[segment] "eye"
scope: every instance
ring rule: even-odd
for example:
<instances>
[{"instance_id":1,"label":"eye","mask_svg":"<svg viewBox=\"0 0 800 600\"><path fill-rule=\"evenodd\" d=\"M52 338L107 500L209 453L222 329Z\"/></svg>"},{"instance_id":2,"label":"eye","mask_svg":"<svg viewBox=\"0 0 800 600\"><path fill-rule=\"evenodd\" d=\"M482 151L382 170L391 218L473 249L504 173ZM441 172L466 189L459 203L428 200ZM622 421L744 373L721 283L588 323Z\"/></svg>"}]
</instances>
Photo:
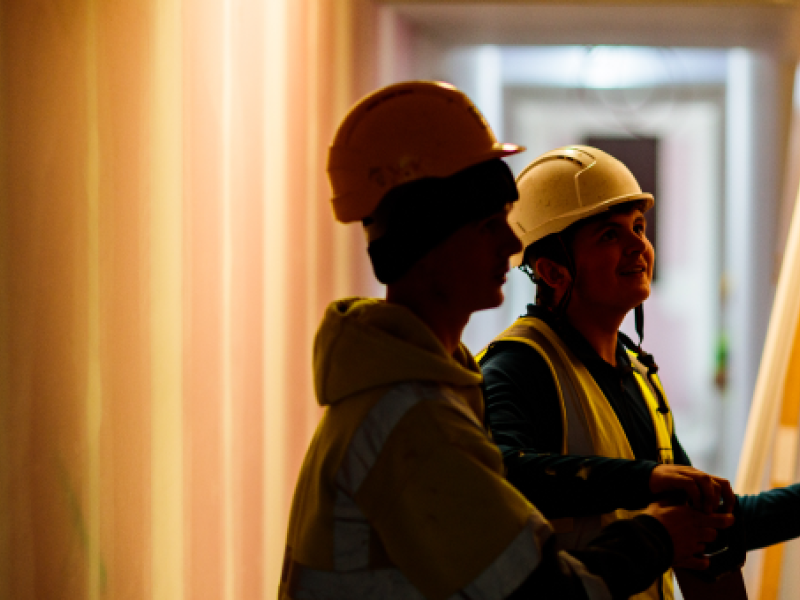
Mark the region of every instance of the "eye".
<instances>
[{"instance_id":1,"label":"eye","mask_svg":"<svg viewBox=\"0 0 800 600\"><path fill-rule=\"evenodd\" d=\"M639 235L644 235L646 231L646 224L644 223L638 223L634 225L634 231Z\"/></svg>"},{"instance_id":2,"label":"eye","mask_svg":"<svg viewBox=\"0 0 800 600\"><path fill-rule=\"evenodd\" d=\"M494 233L500 230L504 224L506 219L505 215L501 216L499 215L495 215L483 221L481 225L483 230L489 233Z\"/></svg>"},{"instance_id":3,"label":"eye","mask_svg":"<svg viewBox=\"0 0 800 600\"><path fill-rule=\"evenodd\" d=\"M484 226L485 228L490 230L494 229L497 225L497 218L493 216L484 221Z\"/></svg>"},{"instance_id":4,"label":"eye","mask_svg":"<svg viewBox=\"0 0 800 600\"><path fill-rule=\"evenodd\" d=\"M616 230L612 228L608 228L602 232L599 238L601 242L612 241L617 238L617 234Z\"/></svg>"}]
</instances>

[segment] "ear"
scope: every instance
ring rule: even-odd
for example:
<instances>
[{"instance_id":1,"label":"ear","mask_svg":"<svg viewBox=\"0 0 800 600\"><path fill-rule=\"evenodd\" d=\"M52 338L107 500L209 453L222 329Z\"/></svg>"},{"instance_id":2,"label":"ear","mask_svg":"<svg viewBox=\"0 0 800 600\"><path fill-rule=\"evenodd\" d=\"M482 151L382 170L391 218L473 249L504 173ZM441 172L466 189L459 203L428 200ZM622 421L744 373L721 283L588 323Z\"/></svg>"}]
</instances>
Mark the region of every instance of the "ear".
<instances>
[{"instance_id":1,"label":"ear","mask_svg":"<svg viewBox=\"0 0 800 600\"><path fill-rule=\"evenodd\" d=\"M556 296L559 296L562 291L566 290L572 279L567 268L548 258L541 257L536 260L534 267L537 274L547 285L556 291Z\"/></svg>"}]
</instances>

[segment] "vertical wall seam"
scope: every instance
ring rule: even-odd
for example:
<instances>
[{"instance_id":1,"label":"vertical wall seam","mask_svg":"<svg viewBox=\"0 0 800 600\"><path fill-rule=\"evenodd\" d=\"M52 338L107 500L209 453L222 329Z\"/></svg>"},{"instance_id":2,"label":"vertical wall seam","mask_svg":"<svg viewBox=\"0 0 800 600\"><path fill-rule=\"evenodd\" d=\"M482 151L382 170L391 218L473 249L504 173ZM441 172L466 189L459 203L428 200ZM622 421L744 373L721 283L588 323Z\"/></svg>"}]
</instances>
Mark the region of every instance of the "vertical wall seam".
<instances>
[{"instance_id":1,"label":"vertical wall seam","mask_svg":"<svg viewBox=\"0 0 800 600\"><path fill-rule=\"evenodd\" d=\"M333 93L335 110L333 116L336 122L343 118L352 103L352 91L350 84L353 80L352 61L353 47L353 27L352 23L353 13L356 9L353 0L346 2L337 2L331 10L335 11L333 17L334 32L333 80L335 88ZM351 232L349 227L334 222L334 295L340 297L351 295L354 284L353 277Z\"/></svg>"},{"instance_id":2,"label":"vertical wall seam","mask_svg":"<svg viewBox=\"0 0 800 600\"><path fill-rule=\"evenodd\" d=\"M99 225L100 179L98 55L98 43L97 0L88 0L87 13L87 60L86 64L87 136L86 182L87 234L87 346L86 401L87 469L87 518L86 547L88 570L88 599L98 600L102 593L100 550L99 545L100 529L100 433L102 414L102 383L100 349L100 302Z\"/></svg>"},{"instance_id":3,"label":"vertical wall seam","mask_svg":"<svg viewBox=\"0 0 800 600\"><path fill-rule=\"evenodd\" d=\"M318 159L320 136L319 116L320 88L319 82L320 76L319 47L321 38L319 28L320 21L318 0L308 0L307 45L308 64L306 69L308 80L307 140L305 145L307 182L308 187L307 200L309 232L306 250L306 279L308 286L306 301L306 324L303 332L307 339L312 339L320 317L318 313L319 293L318 277L314 276L319 270L319 233L320 227L318 178L321 174L321 166ZM310 438L318 421L318 414L313 403L305 408L305 438Z\"/></svg>"},{"instance_id":4,"label":"vertical wall seam","mask_svg":"<svg viewBox=\"0 0 800 600\"><path fill-rule=\"evenodd\" d=\"M0 53L0 516L0 598L12 598L12 531L13 523L11 499L11 482L12 460L9 436L11 405L11 364L10 314L11 293L10 268L11 252L9 218L9 206L10 200L6 180L8 153L7 113L5 77L5 63L7 56L5 51ZM4 27L5 23L5 5L0 2L0 39L6 39Z\"/></svg>"},{"instance_id":5,"label":"vertical wall seam","mask_svg":"<svg viewBox=\"0 0 800 600\"><path fill-rule=\"evenodd\" d=\"M264 304L263 336L264 352L263 376L264 428L264 559L263 588L266 594L273 595L279 583L284 544L287 485L286 462L286 412L287 388L285 378L287 329L284 319L287 307L286 299L288 239L286 232L287 212L287 160L286 153L287 131L286 123L287 113L288 53L287 20L288 0L267 0L264 23L265 67L264 137L265 143L263 204L264 271L263 276Z\"/></svg>"},{"instance_id":6,"label":"vertical wall seam","mask_svg":"<svg viewBox=\"0 0 800 600\"><path fill-rule=\"evenodd\" d=\"M232 189L232 97L233 91L232 10L233 0L223 0L222 70L222 196L221 200L222 220L222 394L221 404L222 434L222 458L223 564L223 592L225 600L234 600L235 585L234 554L233 476L232 471L234 467L233 436L232 349L232 268L233 264L231 204L233 200Z\"/></svg>"},{"instance_id":7,"label":"vertical wall seam","mask_svg":"<svg viewBox=\"0 0 800 600\"><path fill-rule=\"evenodd\" d=\"M151 170L152 184L150 202L150 274L151 428L151 555L152 599L157 600L183 600L185 589L184 545L185 541L183 393L183 317L183 101L182 4L180 0L154 0L154 55L151 118Z\"/></svg>"}]
</instances>

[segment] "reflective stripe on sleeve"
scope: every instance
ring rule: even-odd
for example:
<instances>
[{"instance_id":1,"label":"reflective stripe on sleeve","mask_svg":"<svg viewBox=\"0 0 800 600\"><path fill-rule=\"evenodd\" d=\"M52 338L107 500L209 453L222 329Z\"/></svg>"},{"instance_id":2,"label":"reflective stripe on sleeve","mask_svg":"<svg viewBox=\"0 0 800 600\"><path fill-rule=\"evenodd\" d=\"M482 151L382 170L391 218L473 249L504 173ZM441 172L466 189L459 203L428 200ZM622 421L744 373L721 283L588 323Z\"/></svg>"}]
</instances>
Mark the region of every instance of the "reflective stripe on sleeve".
<instances>
[{"instance_id":1,"label":"reflective stripe on sleeve","mask_svg":"<svg viewBox=\"0 0 800 600\"><path fill-rule=\"evenodd\" d=\"M379 598L383 600L422 600L422 593L397 569L360 569L343 572L323 571L292 563L289 596L296 600L354 600ZM533 515L529 522L499 556L473 581L449 598L449 600L502 600L519 587L535 570L542 558L541 550L551 531L537 515ZM580 579L590 600L610 600L611 596L602 580L588 572L580 562L561 551L560 557L576 577Z\"/></svg>"},{"instance_id":2,"label":"reflective stripe on sleeve","mask_svg":"<svg viewBox=\"0 0 800 600\"><path fill-rule=\"evenodd\" d=\"M355 495L378 457L385 443L395 426L412 407L422 400L422 389L431 387L408 383L394 387L381 398L371 410L361 424L353 437L337 477L337 484L350 495Z\"/></svg>"},{"instance_id":3,"label":"reflective stripe on sleeve","mask_svg":"<svg viewBox=\"0 0 800 600\"><path fill-rule=\"evenodd\" d=\"M438 386L409 383L394 387L381 398L363 420L353 437L336 478L337 488L334 509L334 567L336 571L345 572L368 568L369 562L370 525L353 498L375 463L393 429L409 410L427 396L440 397Z\"/></svg>"},{"instance_id":4,"label":"reflective stripe on sleeve","mask_svg":"<svg viewBox=\"0 0 800 600\"><path fill-rule=\"evenodd\" d=\"M612 600L611 594L603 579L587 571L585 566L579 561L565 552L561 550L560 557L580 579L587 594L589 600Z\"/></svg>"},{"instance_id":5,"label":"reflective stripe on sleeve","mask_svg":"<svg viewBox=\"0 0 800 600\"><path fill-rule=\"evenodd\" d=\"M433 384L408 383L395 386L379 400L364 419L353 437L336 479L338 485L350 495L355 495L377 459L393 429L409 410L422 400L429 399L446 403L479 428L483 429L482 425L475 415L467 408L449 388Z\"/></svg>"},{"instance_id":6,"label":"reflective stripe on sleeve","mask_svg":"<svg viewBox=\"0 0 800 600\"><path fill-rule=\"evenodd\" d=\"M369 561L370 526L361 510L352 498L339 488L336 494L334 509L334 568L338 571L348 571L367 568Z\"/></svg>"},{"instance_id":7,"label":"reflective stripe on sleeve","mask_svg":"<svg viewBox=\"0 0 800 600\"><path fill-rule=\"evenodd\" d=\"M450 597L450 600L499 600L506 597L519 587L541 562L541 550L546 540L551 534L550 529L534 517L528 523L498 557L474 580L457 593Z\"/></svg>"},{"instance_id":8,"label":"reflective stripe on sleeve","mask_svg":"<svg viewBox=\"0 0 800 600\"><path fill-rule=\"evenodd\" d=\"M352 439L336 477L337 490L334 506L333 564L336 571L345 572L366 569L370 563L370 541L371 527L354 498L376 461L395 427L411 409L423 400L433 400L447 405L483 431L482 425L477 418L452 390L445 386L429 383L411 382L395 386L380 398L360 424Z\"/></svg>"}]
</instances>

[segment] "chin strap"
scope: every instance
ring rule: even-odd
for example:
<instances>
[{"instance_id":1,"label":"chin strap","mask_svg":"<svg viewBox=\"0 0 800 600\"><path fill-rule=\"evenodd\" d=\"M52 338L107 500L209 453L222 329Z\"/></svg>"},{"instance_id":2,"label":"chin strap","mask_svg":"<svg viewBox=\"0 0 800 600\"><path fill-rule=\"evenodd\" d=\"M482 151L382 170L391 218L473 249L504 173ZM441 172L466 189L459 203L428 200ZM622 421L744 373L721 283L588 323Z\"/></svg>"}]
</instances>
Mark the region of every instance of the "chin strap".
<instances>
[{"instance_id":1,"label":"chin strap","mask_svg":"<svg viewBox=\"0 0 800 600\"><path fill-rule=\"evenodd\" d=\"M643 342L644 328L644 315L643 304L637 305L634 310L635 322L635 328L639 341L638 349L641 353L641 347Z\"/></svg>"},{"instance_id":2,"label":"chin strap","mask_svg":"<svg viewBox=\"0 0 800 600\"><path fill-rule=\"evenodd\" d=\"M655 379L655 376L658 371L658 367L653 356L642 349L644 330L644 316L643 303L634 308L635 326L636 332L639 339L639 345L629 348L636 352L638 361L647 368L647 377L656 393L658 404L658 411L663 414L667 414L669 410L660 388ZM623 343L626 343L627 338L623 337Z\"/></svg>"}]
</instances>

